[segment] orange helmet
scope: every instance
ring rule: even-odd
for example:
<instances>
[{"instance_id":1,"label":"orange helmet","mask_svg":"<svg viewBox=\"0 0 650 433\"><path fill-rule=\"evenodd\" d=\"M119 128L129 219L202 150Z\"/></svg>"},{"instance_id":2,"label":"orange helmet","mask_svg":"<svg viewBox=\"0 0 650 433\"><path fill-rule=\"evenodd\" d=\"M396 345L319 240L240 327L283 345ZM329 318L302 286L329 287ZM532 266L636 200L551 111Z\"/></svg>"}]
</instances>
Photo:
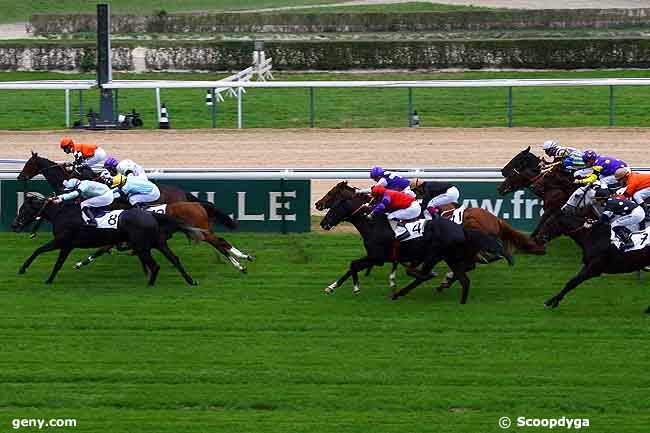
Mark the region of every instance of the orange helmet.
<instances>
[{"instance_id":1,"label":"orange helmet","mask_svg":"<svg viewBox=\"0 0 650 433\"><path fill-rule=\"evenodd\" d=\"M73 139L69 137L65 137L61 139L60 144L61 149L64 149L70 147L74 145Z\"/></svg>"}]
</instances>

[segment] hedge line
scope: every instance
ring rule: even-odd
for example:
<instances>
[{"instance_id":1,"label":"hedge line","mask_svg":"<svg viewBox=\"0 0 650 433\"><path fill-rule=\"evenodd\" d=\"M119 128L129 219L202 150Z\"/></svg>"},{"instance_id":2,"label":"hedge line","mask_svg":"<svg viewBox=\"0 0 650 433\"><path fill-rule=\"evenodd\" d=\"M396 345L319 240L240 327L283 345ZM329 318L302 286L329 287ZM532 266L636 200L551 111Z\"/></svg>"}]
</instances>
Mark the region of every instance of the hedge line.
<instances>
[{"instance_id":1,"label":"hedge line","mask_svg":"<svg viewBox=\"0 0 650 433\"><path fill-rule=\"evenodd\" d=\"M266 46L267 57L272 57L275 70L313 70L379 69L508 68L568 69L593 68L650 68L650 39L562 39L558 40L497 40L465 41L371 42L358 41L352 42L269 42ZM201 70L218 71L243 69L252 63L251 45L238 42L192 42L172 43L161 41L156 43L144 44L139 49L144 56L144 71L178 70L183 71ZM0 70L78 70L86 53L94 54L94 45L86 44L58 46L49 43L29 48L0 43ZM122 71L133 71L135 66L133 45L122 46L116 41L113 56L114 69Z\"/></svg>"},{"instance_id":2,"label":"hedge line","mask_svg":"<svg viewBox=\"0 0 650 433\"><path fill-rule=\"evenodd\" d=\"M527 10L466 11L448 12L400 13L276 13L256 14L234 13L211 14L187 13L167 14L163 12L149 16L117 15L112 17L112 31L116 33L141 33L145 32L166 33L232 33L243 32L247 33L266 32L280 33L327 32L366 32L423 31L468 31L514 29L560 29L641 27L650 25L650 9ZM96 31L96 16L89 14L37 14L30 18L29 30L36 33L74 33Z\"/></svg>"}]
</instances>

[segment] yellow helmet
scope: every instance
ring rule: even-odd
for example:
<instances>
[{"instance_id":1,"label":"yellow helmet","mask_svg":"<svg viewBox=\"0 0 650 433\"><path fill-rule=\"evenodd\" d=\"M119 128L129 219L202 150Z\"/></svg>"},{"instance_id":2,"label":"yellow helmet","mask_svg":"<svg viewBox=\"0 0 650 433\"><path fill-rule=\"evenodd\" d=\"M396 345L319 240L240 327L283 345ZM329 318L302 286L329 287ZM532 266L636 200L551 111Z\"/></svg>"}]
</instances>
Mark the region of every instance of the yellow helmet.
<instances>
[{"instance_id":1,"label":"yellow helmet","mask_svg":"<svg viewBox=\"0 0 650 433\"><path fill-rule=\"evenodd\" d=\"M113 177L112 186L112 188L120 187L124 186L127 180L127 179L125 176L121 175L117 175Z\"/></svg>"}]
</instances>

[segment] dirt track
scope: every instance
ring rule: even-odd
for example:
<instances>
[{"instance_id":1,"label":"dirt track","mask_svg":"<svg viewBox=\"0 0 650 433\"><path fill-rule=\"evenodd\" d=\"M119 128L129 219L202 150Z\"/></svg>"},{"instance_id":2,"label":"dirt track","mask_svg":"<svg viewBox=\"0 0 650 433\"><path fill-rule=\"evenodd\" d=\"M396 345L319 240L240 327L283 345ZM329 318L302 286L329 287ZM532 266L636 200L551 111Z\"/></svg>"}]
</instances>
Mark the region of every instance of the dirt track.
<instances>
[{"instance_id":1,"label":"dirt track","mask_svg":"<svg viewBox=\"0 0 650 433\"><path fill-rule=\"evenodd\" d=\"M346 168L369 167L375 164L390 167L432 168L437 167L500 167L525 146L530 145L539 153L541 144L548 139L555 139L564 144L598 150L620 157L637 166L650 166L650 129L636 128L606 129L582 128L560 129L514 128L464 129L458 128L424 128L415 130L404 129L282 130L182 130L126 132L74 132L66 131L28 132L0 131L0 158L27 158L31 149L51 159L63 160L68 158L58 149L58 142L63 135L70 135L79 142L87 141L94 142L105 148L107 152L120 158L132 158L148 168L165 167L263 168ZM314 182L312 197L318 199L334 181Z\"/></svg>"}]
</instances>

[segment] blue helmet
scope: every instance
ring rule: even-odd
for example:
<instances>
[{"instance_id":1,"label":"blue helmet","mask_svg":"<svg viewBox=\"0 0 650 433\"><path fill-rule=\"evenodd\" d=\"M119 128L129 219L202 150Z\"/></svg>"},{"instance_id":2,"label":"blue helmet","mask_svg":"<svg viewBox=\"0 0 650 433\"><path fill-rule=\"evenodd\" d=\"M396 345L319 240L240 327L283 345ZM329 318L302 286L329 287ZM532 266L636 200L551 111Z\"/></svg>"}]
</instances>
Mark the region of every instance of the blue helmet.
<instances>
[{"instance_id":1,"label":"blue helmet","mask_svg":"<svg viewBox=\"0 0 650 433\"><path fill-rule=\"evenodd\" d=\"M563 166L567 168L569 168L573 166L573 159L569 156L570 157L566 157L563 161Z\"/></svg>"},{"instance_id":2,"label":"blue helmet","mask_svg":"<svg viewBox=\"0 0 650 433\"><path fill-rule=\"evenodd\" d=\"M383 168L376 166L372 168L370 172L370 178L374 179L379 178L380 178L384 175L384 171Z\"/></svg>"},{"instance_id":3,"label":"blue helmet","mask_svg":"<svg viewBox=\"0 0 650 433\"><path fill-rule=\"evenodd\" d=\"M590 161L594 161L598 158L598 154L595 151L591 150L586 150L583 154L583 159L585 162Z\"/></svg>"}]
</instances>

